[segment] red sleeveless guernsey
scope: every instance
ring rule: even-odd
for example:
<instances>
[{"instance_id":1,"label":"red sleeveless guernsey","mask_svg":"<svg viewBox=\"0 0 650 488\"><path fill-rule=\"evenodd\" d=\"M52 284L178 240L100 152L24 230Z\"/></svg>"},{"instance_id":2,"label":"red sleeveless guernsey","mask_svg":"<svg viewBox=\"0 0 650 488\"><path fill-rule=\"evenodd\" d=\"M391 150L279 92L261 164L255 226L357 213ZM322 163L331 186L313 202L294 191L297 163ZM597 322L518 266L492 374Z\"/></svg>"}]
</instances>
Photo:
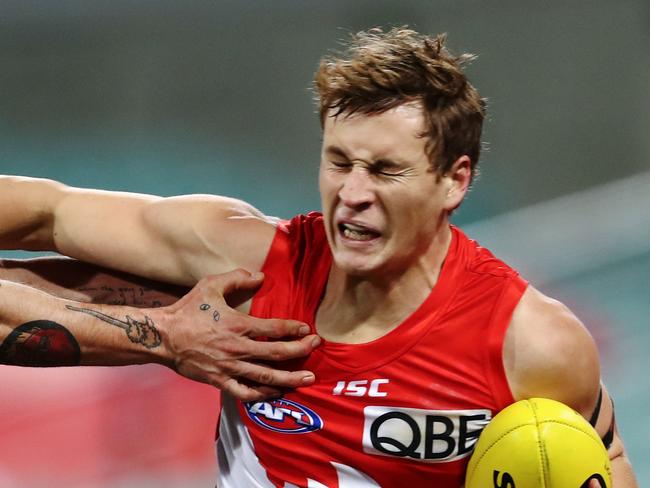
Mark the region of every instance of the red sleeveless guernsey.
<instances>
[{"instance_id":1,"label":"red sleeveless guernsey","mask_svg":"<svg viewBox=\"0 0 650 488\"><path fill-rule=\"evenodd\" d=\"M457 488L462 486L468 458L483 427L497 412L514 401L506 380L502 359L502 341L513 311L527 286L516 272L452 226L452 241L436 286L419 308L387 335L366 344L344 344L325 341L310 356L287 367L312 370L316 376L316 384L287 393L282 399L241 404L224 394L218 447L220 487L297 487L322 488L416 487ZM254 298L251 314L260 317L292 318L312 324L326 284L332 259L320 214L311 213L280 224L263 268L266 277L262 288Z\"/></svg>"}]
</instances>

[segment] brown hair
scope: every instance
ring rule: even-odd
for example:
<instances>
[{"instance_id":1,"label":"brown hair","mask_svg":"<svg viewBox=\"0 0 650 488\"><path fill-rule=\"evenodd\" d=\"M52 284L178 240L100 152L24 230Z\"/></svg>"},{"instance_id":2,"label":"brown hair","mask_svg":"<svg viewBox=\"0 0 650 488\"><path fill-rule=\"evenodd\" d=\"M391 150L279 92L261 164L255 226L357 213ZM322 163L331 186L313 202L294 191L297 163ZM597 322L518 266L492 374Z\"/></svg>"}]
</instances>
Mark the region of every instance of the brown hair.
<instances>
[{"instance_id":1,"label":"brown hair","mask_svg":"<svg viewBox=\"0 0 650 488\"><path fill-rule=\"evenodd\" d=\"M454 56L444 47L445 35L428 37L401 26L384 33L379 27L353 35L344 54L323 57L315 77L315 85L322 126L331 109L333 117L345 113L379 114L406 102L418 102L422 105L426 121L426 130L422 135L429 138L427 145L429 155L435 170L442 174L450 170L454 161L466 153L471 159L472 176L475 174L481 146L480 140L486 105L476 90L468 81L462 69L463 64L474 59L474 55L466 54Z\"/></svg>"}]
</instances>

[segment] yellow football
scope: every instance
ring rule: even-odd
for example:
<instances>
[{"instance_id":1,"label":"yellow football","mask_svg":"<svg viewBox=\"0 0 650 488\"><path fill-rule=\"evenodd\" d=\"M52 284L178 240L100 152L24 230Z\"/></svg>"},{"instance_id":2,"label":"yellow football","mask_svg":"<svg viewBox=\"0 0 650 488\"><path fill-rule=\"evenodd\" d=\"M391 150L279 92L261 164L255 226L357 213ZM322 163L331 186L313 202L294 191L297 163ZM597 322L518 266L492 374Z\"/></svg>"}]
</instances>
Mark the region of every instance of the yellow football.
<instances>
[{"instance_id":1,"label":"yellow football","mask_svg":"<svg viewBox=\"0 0 650 488\"><path fill-rule=\"evenodd\" d=\"M481 433L467 468L465 488L587 488L591 479L598 479L605 488L611 488L611 469L607 451L595 430L581 415L563 403L543 398L534 398L516 402L498 413Z\"/></svg>"}]
</instances>

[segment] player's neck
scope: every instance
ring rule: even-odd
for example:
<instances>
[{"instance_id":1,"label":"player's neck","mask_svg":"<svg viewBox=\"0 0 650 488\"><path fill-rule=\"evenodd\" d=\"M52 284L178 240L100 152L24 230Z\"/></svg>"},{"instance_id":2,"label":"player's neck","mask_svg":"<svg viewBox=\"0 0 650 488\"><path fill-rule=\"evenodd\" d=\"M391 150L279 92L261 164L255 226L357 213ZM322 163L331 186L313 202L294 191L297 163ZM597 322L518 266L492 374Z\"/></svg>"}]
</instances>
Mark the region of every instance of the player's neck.
<instances>
[{"instance_id":1,"label":"player's neck","mask_svg":"<svg viewBox=\"0 0 650 488\"><path fill-rule=\"evenodd\" d=\"M451 233L447 227L447 232L443 232L424 254L419 257L412 265L390 274L386 273L378 277L364 277L350 276L333 265L328 280L327 287L316 317L316 325L319 334L327 340L348 343L363 343L382 337L400 324L424 302L436 284L451 241Z\"/></svg>"}]
</instances>

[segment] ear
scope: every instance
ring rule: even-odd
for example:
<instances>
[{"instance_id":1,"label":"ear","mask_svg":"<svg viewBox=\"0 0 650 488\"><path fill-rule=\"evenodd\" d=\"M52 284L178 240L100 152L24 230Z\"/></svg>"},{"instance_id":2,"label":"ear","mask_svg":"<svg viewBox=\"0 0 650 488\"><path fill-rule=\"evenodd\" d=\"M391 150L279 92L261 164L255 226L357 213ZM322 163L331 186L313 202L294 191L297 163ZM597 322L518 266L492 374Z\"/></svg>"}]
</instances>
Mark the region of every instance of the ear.
<instances>
[{"instance_id":1,"label":"ear","mask_svg":"<svg viewBox=\"0 0 650 488\"><path fill-rule=\"evenodd\" d=\"M450 170L444 175L444 179L447 186L447 191L445 199L445 209L450 212L457 208L462 202L469 188L471 181L471 161L468 155L462 155L454 162Z\"/></svg>"}]
</instances>

